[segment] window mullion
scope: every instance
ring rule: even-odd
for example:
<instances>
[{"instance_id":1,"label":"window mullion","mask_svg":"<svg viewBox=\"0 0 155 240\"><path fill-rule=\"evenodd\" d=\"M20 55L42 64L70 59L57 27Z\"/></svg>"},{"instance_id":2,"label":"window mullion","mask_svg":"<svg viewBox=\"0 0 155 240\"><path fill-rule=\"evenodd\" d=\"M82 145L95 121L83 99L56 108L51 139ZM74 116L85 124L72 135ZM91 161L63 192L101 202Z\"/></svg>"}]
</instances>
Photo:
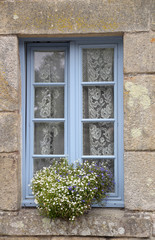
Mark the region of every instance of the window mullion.
<instances>
[{"instance_id":1,"label":"window mullion","mask_svg":"<svg viewBox=\"0 0 155 240\"><path fill-rule=\"evenodd\" d=\"M72 162L76 160L76 153L75 155L76 149L76 142L75 138L76 134L76 109L76 97L75 99L76 93L76 86L75 82L76 76L76 65L75 61L76 53L75 43L73 42L70 43L69 62L69 72L68 91L68 158L69 162Z\"/></svg>"}]
</instances>

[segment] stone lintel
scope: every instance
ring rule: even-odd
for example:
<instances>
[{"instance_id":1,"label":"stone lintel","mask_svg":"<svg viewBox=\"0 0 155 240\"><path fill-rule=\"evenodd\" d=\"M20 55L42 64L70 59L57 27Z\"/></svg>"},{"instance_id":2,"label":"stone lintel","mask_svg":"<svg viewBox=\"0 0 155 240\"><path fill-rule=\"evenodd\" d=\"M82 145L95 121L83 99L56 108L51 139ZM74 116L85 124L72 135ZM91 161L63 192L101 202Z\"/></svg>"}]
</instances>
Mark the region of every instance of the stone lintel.
<instances>
[{"instance_id":1,"label":"stone lintel","mask_svg":"<svg viewBox=\"0 0 155 240\"><path fill-rule=\"evenodd\" d=\"M103 0L58 0L51 1L47 0L39 0L35 1L29 0L20 0L6 1L0 0L0 34L57 34L62 33L66 34L71 33L97 33L122 32L147 31L149 30L150 12L150 8L151 0L130 0L130 5L128 0L109 0L111 1Z\"/></svg>"}]
</instances>

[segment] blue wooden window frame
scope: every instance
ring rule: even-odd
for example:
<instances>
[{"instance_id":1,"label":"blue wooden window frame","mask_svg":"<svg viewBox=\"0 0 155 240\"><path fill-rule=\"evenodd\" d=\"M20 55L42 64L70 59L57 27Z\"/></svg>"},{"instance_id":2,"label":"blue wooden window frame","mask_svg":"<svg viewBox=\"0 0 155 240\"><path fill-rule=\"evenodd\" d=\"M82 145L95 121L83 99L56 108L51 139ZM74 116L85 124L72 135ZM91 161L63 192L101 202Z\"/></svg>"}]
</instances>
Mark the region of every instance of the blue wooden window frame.
<instances>
[{"instance_id":1,"label":"blue wooden window frame","mask_svg":"<svg viewBox=\"0 0 155 240\"><path fill-rule=\"evenodd\" d=\"M90 38L62 38L64 39L56 38L25 38L19 40L22 84L22 194L23 192L22 201L22 206L35 206L34 199L29 186L33 173L33 163L32 158L47 157L67 157L71 163L72 160L78 160L82 161L83 158L105 158L114 159L114 173L116 186L115 189L115 193L111 193L106 202L104 207L124 207L124 193L123 188L124 184L123 163L123 44L122 37L101 37L99 38L94 37ZM33 116L34 90L35 86L64 86L65 90L65 95L64 100L65 104L64 111L64 119L54 119L54 121L62 121L65 125L65 134L64 138L65 144L63 155L33 155L33 126L34 122L49 122L49 119L35 119ZM86 156L82 155L82 126L83 122L90 122L95 120L95 122L99 121L114 122L114 155L110 156ZM114 48L114 82L100 82L98 83L82 82L82 50L88 48ZM110 85L114 87L114 119L82 119L82 86L98 85L96 84L104 86ZM37 50L50 50L52 49L60 49L66 51L65 79L64 83L34 83L33 68L33 53ZM95 207L99 207L97 204Z\"/></svg>"}]
</instances>

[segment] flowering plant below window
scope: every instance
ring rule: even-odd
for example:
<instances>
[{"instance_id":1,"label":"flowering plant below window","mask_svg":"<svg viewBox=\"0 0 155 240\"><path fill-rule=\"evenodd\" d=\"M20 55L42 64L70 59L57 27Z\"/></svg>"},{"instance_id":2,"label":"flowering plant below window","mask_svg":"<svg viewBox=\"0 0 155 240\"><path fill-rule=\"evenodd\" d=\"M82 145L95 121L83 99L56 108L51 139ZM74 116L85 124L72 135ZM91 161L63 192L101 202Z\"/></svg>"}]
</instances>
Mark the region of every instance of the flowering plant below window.
<instances>
[{"instance_id":1,"label":"flowering plant below window","mask_svg":"<svg viewBox=\"0 0 155 240\"><path fill-rule=\"evenodd\" d=\"M76 166L68 163L67 159L61 159L61 161L55 162L51 166L47 168L45 167L34 175L31 186L35 199L35 203L38 204L38 208L41 214L42 215L53 219L58 218L68 219L72 221L78 216L82 215L90 209L92 204L101 203L103 199L105 199L110 191L114 185L112 175L106 168L103 163L98 165L94 162L90 163L86 161L82 164L76 162Z\"/></svg>"}]
</instances>

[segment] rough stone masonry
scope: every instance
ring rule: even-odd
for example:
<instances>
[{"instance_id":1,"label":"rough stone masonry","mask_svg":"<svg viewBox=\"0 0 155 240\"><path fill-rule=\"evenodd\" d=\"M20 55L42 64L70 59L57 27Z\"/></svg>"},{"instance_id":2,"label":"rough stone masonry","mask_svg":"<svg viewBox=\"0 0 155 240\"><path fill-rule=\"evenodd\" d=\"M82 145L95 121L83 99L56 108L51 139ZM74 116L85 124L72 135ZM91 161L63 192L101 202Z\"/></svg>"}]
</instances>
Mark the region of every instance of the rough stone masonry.
<instances>
[{"instance_id":1,"label":"rough stone masonry","mask_svg":"<svg viewBox=\"0 0 155 240\"><path fill-rule=\"evenodd\" d=\"M155 189L154 185L155 181L155 0L56 0L0 0L0 173L0 240L68 240L78 240L133 239L155 239ZM21 151L22 147L21 116L21 78L19 54L19 45L18 40L22 37L44 37L83 36L123 36L124 52L124 175L125 209L110 208L98 209L94 208L91 212L79 219L74 224L59 220L51 221L38 215L37 209L31 208L21 208L21 164L22 158Z\"/></svg>"}]
</instances>

